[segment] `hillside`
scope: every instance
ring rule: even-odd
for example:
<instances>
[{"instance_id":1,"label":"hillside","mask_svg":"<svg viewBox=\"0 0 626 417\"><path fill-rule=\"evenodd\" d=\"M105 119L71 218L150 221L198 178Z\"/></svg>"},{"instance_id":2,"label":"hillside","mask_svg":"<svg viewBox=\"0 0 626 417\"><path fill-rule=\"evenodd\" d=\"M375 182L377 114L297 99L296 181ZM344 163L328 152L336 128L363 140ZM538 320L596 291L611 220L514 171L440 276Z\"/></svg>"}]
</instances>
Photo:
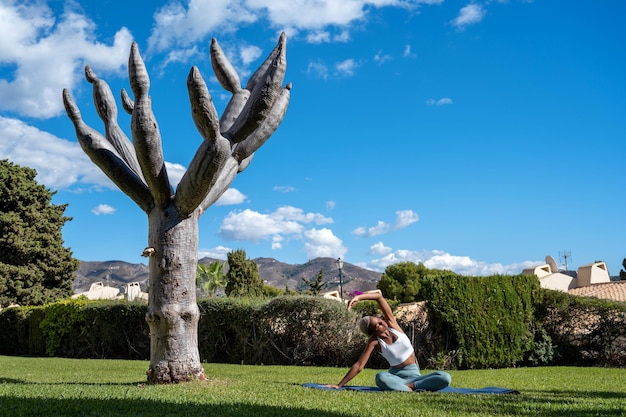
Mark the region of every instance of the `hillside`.
<instances>
[{"instance_id":1,"label":"hillside","mask_svg":"<svg viewBox=\"0 0 626 417\"><path fill-rule=\"evenodd\" d=\"M320 270L323 270L324 279L327 283L325 291L339 289L338 271L333 258L317 258L309 261L304 264L286 264L271 258L254 258L258 266L260 275L266 284L282 289L288 288L301 290L307 287L301 279L305 278L311 280L316 278ZM143 291L147 290L149 275L148 266L144 264L134 264L121 261L81 261L74 280L73 289L75 293L87 291L92 283L100 281L105 285L113 287L120 287L132 282L139 282ZM342 271L344 294L357 290L363 291L375 289L382 273L365 269L345 262ZM210 258L203 258L198 261L207 265L217 260Z\"/></svg>"}]
</instances>

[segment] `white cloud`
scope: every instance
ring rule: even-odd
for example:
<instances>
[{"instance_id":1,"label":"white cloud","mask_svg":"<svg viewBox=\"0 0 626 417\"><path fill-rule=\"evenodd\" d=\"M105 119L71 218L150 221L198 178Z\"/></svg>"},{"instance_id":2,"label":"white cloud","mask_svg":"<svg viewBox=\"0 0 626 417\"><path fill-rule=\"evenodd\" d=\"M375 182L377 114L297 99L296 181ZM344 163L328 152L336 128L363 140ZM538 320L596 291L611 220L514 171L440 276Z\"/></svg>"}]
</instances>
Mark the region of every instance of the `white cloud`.
<instances>
[{"instance_id":1,"label":"white cloud","mask_svg":"<svg viewBox=\"0 0 626 417\"><path fill-rule=\"evenodd\" d=\"M377 225L369 228L366 228L362 226L357 228L350 233L354 235L361 238L367 237L371 237L382 234L387 233L390 229L390 225L382 221L378 221Z\"/></svg>"},{"instance_id":2,"label":"white cloud","mask_svg":"<svg viewBox=\"0 0 626 417\"><path fill-rule=\"evenodd\" d=\"M374 61L378 63L378 64L382 64L386 62L387 61L392 59L391 55L387 54L384 54L382 50L381 50L377 52L374 57Z\"/></svg>"},{"instance_id":3,"label":"white cloud","mask_svg":"<svg viewBox=\"0 0 626 417\"><path fill-rule=\"evenodd\" d=\"M324 43L329 43L331 40L331 36L329 32L327 31L315 31L310 33L309 33L306 38L307 42L315 44Z\"/></svg>"},{"instance_id":4,"label":"white cloud","mask_svg":"<svg viewBox=\"0 0 626 417\"><path fill-rule=\"evenodd\" d=\"M383 242L379 242L369 247L369 254L379 256L383 256L388 254L392 252L392 248L388 247L383 244Z\"/></svg>"},{"instance_id":5,"label":"white cloud","mask_svg":"<svg viewBox=\"0 0 626 417\"><path fill-rule=\"evenodd\" d=\"M115 213L116 209L106 204L100 204L90 211L97 216L102 215L110 215Z\"/></svg>"},{"instance_id":6,"label":"white cloud","mask_svg":"<svg viewBox=\"0 0 626 417\"><path fill-rule=\"evenodd\" d=\"M528 261L506 265L498 263L491 264L484 262L475 260L467 256L455 256L440 250L424 251L398 250L369 263L373 270L381 271L390 265L402 262L422 263L429 268L450 270L462 275L475 276L485 276L497 274L519 274L525 268L542 262Z\"/></svg>"},{"instance_id":7,"label":"white cloud","mask_svg":"<svg viewBox=\"0 0 626 417\"><path fill-rule=\"evenodd\" d=\"M247 196L242 193L238 190L234 188L229 188L220 197L215 204L216 206L233 205L240 204L247 200Z\"/></svg>"},{"instance_id":8,"label":"white cloud","mask_svg":"<svg viewBox=\"0 0 626 417\"><path fill-rule=\"evenodd\" d=\"M315 78L326 79L329 77L329 72L328 67L324 64L320 62L309 62L308 66L306 70L306 74L315 77Z\"/></svg>"},{"instance_id":9,"label":"white cloud","mask_svg":"<svg viewBox=\"0 0 626 417\"><path fill-rule=\"evenodd\" d=\"M401 210L396 212L396 220L394 226L392 227L387 223L383 221L378 221L376 225L368 228L361 226L353 230L351 233L358 238L362 238L371 237L387 233L392 230L397 230L405 228L419 220L418 214L410 210Z\"/></svg>"},{"instance_id":10,"label":"white cloud","mask_svg":"<svg viewBox=\"0 0 626 417\"><path fill-rule=\"evenodd\" d=\"M0 158L8 159L19 165L26 166L37 170L37 181L52 189L65 189L82 184L116 189L115 185L106 177L96 165L92 163L77 143L65 140L31 126L19 120L0 116Z\"/></svg>"},{"instance_id":11,"label":"white cloud","mask_svg":"<svg viewBox=\"0 0 626 417\"><path fill-rule=\"evenodd\" d=\"M8 65L14 68L10 79L0 79L0 109L35 118L48 118L60 114L63 108L61 93L64 88L73 89L83 75L82 70L85 63L89 63L96 72L116 72L121 73L127 64L132 36L126 27L119 29L114 37L113 45L109 46L95 41L96 26L90 19L81 14L68 9L59 19L55 19L50 9L40 3L33 5L21 5L10 2L0 2L0 64Z\"/></svg>"},{"instance_id":12,"label":"white cloud","mask_svg":"<svg viewBox=\"0 0 626 417\"><path fill-rule=\"evenodd\" d=\"M306 224L313 223L318 225L325 224L329 224L333 223L332 218L329 218L317 213L306 213L301 209L290 206L284 206L277 209L272 215L272 217L277 219L294 220Z\"/></svg>"},{"instance_id":13,"label":"white cloud","mask_svg":"<svg viewBox=\"0 0 626 417\"><path fill-rule=\"evenodd\" d=\"M419 215L411 210L402 210L396 212L397 217L396 218L396 222L393 228L395 230L403 229L416 222L419 220Z\"/></svg>"},{"instance_id":14,"label":"white cloud","mask_svg":"<svg viewBox=\"0 0 626 417\"><path fill-rule=\"evenodd\" d=\"M320 257L343 257L347 251L342 242L339 238L335 236L331 230L326 228L320 229L311 229L304 232L304 248L309 259Z\"/></svg>"},{"instance_id":15,"label":"white cloud","mask_svg":"<svg viewBox=\"0 0 626 417\"><path fill-rule=\"evenodd\" d=\"M185 167L181 165L176 163L172 163L165 161L166 168L169 180L172 187L176 188L176 187L182 178L186 171Z\"/></svg>"},{"instance_id":16,"label":"white cloud","mask_svg":"<svg viewBox=\"0 0 626 417\"><path fill-rule=\"evenodd\" d=\"M118 189L106 176L89 158L83 151L78 143L59 138L47 132L42 131L19 120L0 116L0 158L6 158L19 165L30 167L38 170L37 181L52 189L70 189L83 186L99 188ZM186 170L182 165L173 163L165 162L171 184L174 188L182 177Z\"/></svg>"},{"instance_id":17,"label":"white cloud","mask_svg":"<svg viewBox=\"0 0 626 417\"><path fill-rule=\"evenodd\" d=\"M186 6L176 2L170 2L154 14L155 21L151 36L148 40L149 50L158 52L171 49L177 49L181 46L185 47L205 38L216 31L229 32L235 32L238 26L254 22L258 19L253 10L248 9L243 1L209 0L189 0Z\"/></svg>"},{"instance_id":18,"label":"white cloud","mask_svg":"<svg viewBox=\"0 0 626 417\"><path fill-rule=\"evenodd\" d=\"M262 52L260 48L256 46L242 46L240 49L240 57L242 62L244 66L246 66L253 62L261 56Z\"/></svg>"},{"instance_id":19,"label":"white cloud","mask_svg":"<svg viewBox=\"0 0 626 417\"><path fill-rule=\"evenodd\" d=\"M444 105L453 104L453 103L452 99L445 97L437 100L431 98L426 101L427 104L430 105L440 106Z\"/></svg>"},{"instance_id":20,"label":"white cloud","mask_svg":"<svg viewBox=\"0 0 626 417\"><path fill-rule=\"evenodd\" d=\"M336 64L335 68L338 74L341 75L346 76L350 76L354 75L354 71L358 66L356 62L352 59L347 59L343 61Z\"/></svg>"},{"instance_id":21,"label":"white cloud","mask_svg":"<svg viewBox=\"0 0 626 417\"><path fill-rule=\"evenodd\" d=\"M464 29L467 25L475 24L481 21L486 13L484 9L480 4L472 3L464 7L459 11L459 15L451 22L453 25L459 29Z\"/></svg>"},{"instance_id":22,"label":"white cloud","mask_svg":"<svg viewBox=\"0 0 626 417\"><path fill-rule=\"evenodd\" d=\"M325 203L326 210L333 210L335 207L337 202L330 200Z\"/></svg>"},{"instance_id":23,"label":"white cloud","mask_svg":"<svg viewBox=\"0 0 626 417\"><path fill-rule=\"evenodd\" d=\"M257 242L261 240L275 239L276 236L291 236L295 238L301 238L305 229L305 225L313 223L319 225L333 223L332 219L316 213L306 213L302 210L291 206L284 206L269 214L262 214L249 209L241 211L234 211L228 214L222 222L218 233L224 240L247 241Z\"/></svg>"},{"instance_id":24,"label":"white cloud","mask_svg":"<svg viewBox=\"0 0 626 417\"><path fill-rule=\"evenodd\" d=\"M207 257L214 259L225 260L227 259L227 254L233 250L227 247L222 246L218 246L211 249L199 249L198 254L198 259L201 259Z\"/></svg>"},{"instance_id":25,"label":"white cloud","mask_svg":"<svg viewBox=\"0 0 626 417\"><path fill-rule=\"evenodd\" d=\"M272 189L275 191L283 193L287 193L295 191L295 187L291 186L276 186Z\"/></svg>"},{"instance_id":26,"label":"white cloud","mask_svg":"<svg viewBox=\"0 0 626 417\"><path fill-rule=\"evenodd\" d=\"M404 49L403 56L403 57L408 58L414 58L415 56L411 49L411 45L406 45Z\"/></svg>"}]
</instances>

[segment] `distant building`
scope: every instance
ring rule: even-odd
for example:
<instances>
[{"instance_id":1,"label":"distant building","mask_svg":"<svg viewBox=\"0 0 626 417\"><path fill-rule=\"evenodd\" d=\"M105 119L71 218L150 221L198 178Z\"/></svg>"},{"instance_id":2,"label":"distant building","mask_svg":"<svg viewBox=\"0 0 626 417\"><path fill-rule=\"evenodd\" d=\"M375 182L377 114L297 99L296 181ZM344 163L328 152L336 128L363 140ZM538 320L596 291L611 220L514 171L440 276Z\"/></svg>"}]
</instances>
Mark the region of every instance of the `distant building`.
<instances>
[{"instance_id":1,"label":"distant building","mask_svg":"<svg viewBox=\"0 0 626 417\"><path fill-rule=\"evenodd\" d=\"M71 297L75 299L83 296L91 300L120 299L126 298L129 301L141 301L148 302L148 294L141 291L140 284L137 282L130 283L123 287L125 293L121 293L120 289L108 286L104 286L103 282L96 282L91 284L89 291L75 294Z\"/></svg>"},{"instance_id":2,"label":"distant building","mask_svg":"<svg viewBox=\"0 0 626 417\"><path fill-rule=\"evenodd\" d=\"M572 274L571 271L558 271L552 257L546 257L547 264L534 266L523 270L521 275L534 275L539 279L540 285L543 288L567 292L573 295L584 296L590 296L617 301L626 301L626 282L612 282L605 262L596 262L580 266L576 274Z\"/></svg>"}]
</instances>

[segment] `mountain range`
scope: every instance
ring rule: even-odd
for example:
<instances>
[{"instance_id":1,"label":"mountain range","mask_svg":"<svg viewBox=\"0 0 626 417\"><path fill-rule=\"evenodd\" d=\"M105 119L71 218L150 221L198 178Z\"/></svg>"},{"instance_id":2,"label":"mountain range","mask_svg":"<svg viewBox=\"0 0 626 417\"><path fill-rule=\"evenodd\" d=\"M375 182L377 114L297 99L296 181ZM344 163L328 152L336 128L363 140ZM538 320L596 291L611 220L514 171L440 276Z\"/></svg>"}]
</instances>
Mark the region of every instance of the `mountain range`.
<instances>
[{"instance_id":1,"label":"mountain range","mask_svg":"<svg viewBox=\"0 0 626 417\"><path fill-rule=\"evenodd\" d=\"M323 291L339 290L339 271L334 258L314 258L303 264L286 264L272 258L259 258L253 259L257 265L261 279L267 284L281 289L304 290L308 288L303 279L314 281L320 272L323 271L323 281L327 283ZM147 291L149 276L149 269L147 264L134 264L122 261L111 260L113 261L81 261L73 285L74 293L88 292L91 283L102 282L104 286L122 287L131 282L139 282L143 291ZM365 291L375 289L382 274L344 262L341 275L344 294L348 294L353 291ZM203 264L208 265L219 260L206 257L198 261ZM225 272L229 269L226 264Z\"/></svg>"}]
</instances>

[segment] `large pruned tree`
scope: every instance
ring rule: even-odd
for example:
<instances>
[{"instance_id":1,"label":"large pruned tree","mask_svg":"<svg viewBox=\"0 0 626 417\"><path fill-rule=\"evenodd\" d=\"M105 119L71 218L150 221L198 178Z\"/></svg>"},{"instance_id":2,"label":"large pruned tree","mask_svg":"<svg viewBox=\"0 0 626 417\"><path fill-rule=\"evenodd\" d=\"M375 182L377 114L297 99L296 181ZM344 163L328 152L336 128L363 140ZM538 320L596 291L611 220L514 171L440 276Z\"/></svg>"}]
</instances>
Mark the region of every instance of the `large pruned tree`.
<instances>
[{"instance_id":1,"label":"large pruned tree","mask_svg":"<svg viewBox=\"0 0 626 417\"><path fill-rule=\"evenodd\" d=\"M122 106L131 116L132 143L117 124L117 108L108 84L98 78L88 65L85 70L87 81L92 84L95 107L105 126L105 136L85 124L67 89L62 92L67 114L73 123L79 143L93 162L148 215L148 246L144 252L149 258L150 280L149 303L146 318L150 328L151 345L150 364L147 372L149 383L169 383L206 378L199 357L197 331L199 316L195 290L198 246L198 219L228 188L236 175L248 166L255 152L274 132L284 117L289 102L291 85L282 86L286 67L286 35L282 33L274 50L250 78L245 88L241 87L239 77L216 40L212 40L210 51L212 66L218 81L232 96L220 118L198 67L192 67L187 80L192 116L198 130L204 139L175 190L171 188L163 156L161 138L149 95L150 80L136 43L131 46L128 69L134 100L122 89Z\"/></svg>"},{"instance_id":2,"label":"large pruned tree","mask_svg":"<svg viewBox=\"0 0 626 417\"><path fill-rule=\"evenodd\" d=\"M53 192L35 181L37 173L34 169L17 165L6 160L0 160L0 308L13 304L26 305L40 305L71 296L75 270L79 267L79 261L73 258L72 251L63 246L62 226L72 218L63 215L68 204L56 205L52 203Z\"/></svg>"}]
</instances>

